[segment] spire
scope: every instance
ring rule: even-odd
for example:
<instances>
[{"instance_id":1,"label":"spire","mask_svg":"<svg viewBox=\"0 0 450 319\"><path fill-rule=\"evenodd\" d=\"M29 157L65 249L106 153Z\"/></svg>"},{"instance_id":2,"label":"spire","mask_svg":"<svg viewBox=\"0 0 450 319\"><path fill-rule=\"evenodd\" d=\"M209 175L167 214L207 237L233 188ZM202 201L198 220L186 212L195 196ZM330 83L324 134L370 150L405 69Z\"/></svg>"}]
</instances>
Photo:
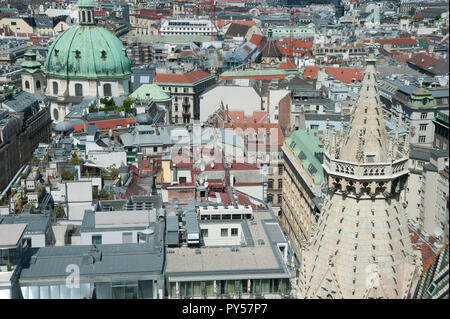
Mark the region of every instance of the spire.
<instances>
[{"instance_id":1,"label":"spire","mask_svg":"<svg viewBox=\"0 0 450 319\"><path fill-rule=\"evenodd\" d=\"M369 46L369 54L366 60L366 68L359 95L353 110L349 128L345 135L341 145L340 159L352 162L365 162L369 160L371 162L386 162L388 153L387 138L377 85L376 68L375 70L376 59L374 55L373 40ZM358 156L358 147L354 147L361 144L364 150L363 156Z\"/></svg>"}]
</instances>

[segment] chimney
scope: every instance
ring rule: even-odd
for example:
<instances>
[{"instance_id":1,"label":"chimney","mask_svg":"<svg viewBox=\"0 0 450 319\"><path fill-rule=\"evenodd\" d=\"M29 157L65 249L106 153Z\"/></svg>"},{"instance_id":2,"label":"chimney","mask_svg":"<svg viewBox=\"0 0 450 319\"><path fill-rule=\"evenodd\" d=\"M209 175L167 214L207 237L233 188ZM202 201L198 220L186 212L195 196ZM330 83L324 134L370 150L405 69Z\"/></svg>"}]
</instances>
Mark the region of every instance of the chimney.
<instances>
[{"instance_id":1,"label":"chimney","mask_svg":"<svg viewBox=\"0 0 450 319\"><path fill-rule=\"evenodd\" d=\"M118 144L119 142L120 144L119 137L119 133L115 131L113 131L113 136L114 142Z\"/></svg>"}]
</instances>

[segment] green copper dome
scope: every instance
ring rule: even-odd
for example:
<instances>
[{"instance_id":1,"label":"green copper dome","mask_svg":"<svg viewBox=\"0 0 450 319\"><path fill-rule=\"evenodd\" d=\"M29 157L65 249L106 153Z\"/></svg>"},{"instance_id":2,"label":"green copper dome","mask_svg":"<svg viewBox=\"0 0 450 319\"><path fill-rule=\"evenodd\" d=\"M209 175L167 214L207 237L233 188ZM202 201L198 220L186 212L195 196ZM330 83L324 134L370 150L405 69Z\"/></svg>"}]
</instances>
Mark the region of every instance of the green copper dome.
<instances>
[{"instance_id":1,"label":"green copper dome","mask_svg":"<svg viewBox=\"0 0 450 319\"><path fill-rule=\"evenodd\" d=\"M155 102L166 102L171 101L171 94L165 91L159 86L156 84L143 84L131 94L130 95L131 98L134 98L142 100L151 99Z\"/></svg>"},{"instance_id":2,"label":"green copper dome","mask_svg":"<svg viewBox=\"0 0 450 319\"><path fill-rule=\"evenodd\" d=\"M131 75L130 60L126 54L126 50L119 39L107 29L93 25L82 25L77 27L73 27L68 29L58 36L49 49L45 64L45 72L47 76L96 79L103 78L119 78Z\"/></svg>"}]
</instances>

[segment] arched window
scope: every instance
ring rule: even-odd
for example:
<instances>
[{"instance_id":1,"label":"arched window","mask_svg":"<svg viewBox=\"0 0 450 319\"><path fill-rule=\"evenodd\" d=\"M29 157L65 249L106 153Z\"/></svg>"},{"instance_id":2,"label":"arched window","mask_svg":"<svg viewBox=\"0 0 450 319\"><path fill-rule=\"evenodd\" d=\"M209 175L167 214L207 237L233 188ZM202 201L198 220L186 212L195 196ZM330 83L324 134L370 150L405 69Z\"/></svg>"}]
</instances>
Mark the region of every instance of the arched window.
<instances>
[{"instance_id":1,"label":"arched window","mask_svg":"<svg viewBox=\"0 0 450 319\"><path fill-rule=\"evenodd\" d=\"M53 82L53 94L56 95L58 94L58 84L57 82Z\"/></svg>"},{"instance_id":2,"label":"arched window","mask_svg":"<svg viewBox=\"0 0 450 319\"><path fill-rule=\"evenodd\" d=\"M57 121L59 117L59 114L57 109L55 108L53 111L53 116L55 121Z\"/></svg>"},{"instance_id":3,"label":"arched window","mask_svg":"<svg viewBox=\"0 0 450 319\"><path fill-rule=\"evenodd\" d=\"M84 9L82 12L81 10L82 16L82 22L81 20L82 23L86 22L86 17Z\"/></svg>"},{"instance_id":4,"label":"arched window","mask_svg":"<svg viewBox=\"0 0 450 319\"><path fill-rule=\"evenodd\" d=\"M25 88L28 89L30 88L30 84L29 81L25 81Z\"/></svg>"},{"instance_id":5,"label":"arched window","mask_svg":"<svg viewBox=\"0 0 450 319\"><path fill-rule=\"evenodd\" d=\"M103 88L103 92L104 96L112 96L111 84L107 83L105 84L104 84Z\"/></svg>"},{"instance_id":6,"label":"arched window","mask_svg":"<svg viewBox=\"0 0 450 319\"><path fill-rule=\"evenodd\" d=\"M83 96L83 89L81 84L80 83L76 83L75 86L75 96Z\"/></svg>"},{"instance_id":7,"label":"arched window","mask_svg":"<svg viewBox=\"0 0 450 319\"><path fill-rule=\"evenodd\" d=\"M39 89L41 88L41 85L39 80L37 81L36 82L36 88Z\"/></svg>"}]
</instances>

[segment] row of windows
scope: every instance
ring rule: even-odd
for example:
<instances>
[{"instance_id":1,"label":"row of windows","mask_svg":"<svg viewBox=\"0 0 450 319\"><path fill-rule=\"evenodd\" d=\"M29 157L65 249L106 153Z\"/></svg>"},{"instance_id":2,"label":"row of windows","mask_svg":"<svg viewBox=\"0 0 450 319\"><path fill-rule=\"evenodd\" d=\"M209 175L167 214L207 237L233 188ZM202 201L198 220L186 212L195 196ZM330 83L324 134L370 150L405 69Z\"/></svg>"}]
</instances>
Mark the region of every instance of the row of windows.
<instances>
[{"instance_id":1,"label":"row of windows","mask_svg":"<svg viewBox=\"0 0 450 319\"><path fill-rule=\"evenodd\" d=\"M212 29L210 28L168 28L165 30L164 31L168 30L166 31L176 31L180 30L187 31L209 31Z\"/></svg>"},{"instance_id":2,"label":"row of windows","mask_svg":"<svg viewBox=\"0 0 450 319\"><path fill-rule=\"evenodd\" d=\"M231 231L229 228L221 228L221 237L229 237L229 232L233 238L239 235L239 233L238 228L231 228ZM208 229L201 229L201 236L204 238L208 238ZM228 231L230 230L230 232Z\"/></svg>"},{"instance_id":3,"label":"row of windows","mask_svg":"<svg viewBox=\"0 0 450 319\"><path fill-rule=\"evenodd\" d=\"M249 285L249 280L228 280L216 281L216 291L214 291L214 281L205 281L183 282L179 282L179 292L177 294L176 283L169 283L169 297L191 297L224 295L247 294L287 293L289 292L289 281L286 279L273 279L261 280L257 280L250 280L250 288Z\"/></svg>"},{"instance_id":4,"label":"row of windows","mask_svg":"<svg viewBox=\"0 0 450 319\"><path fill-rule=\"evenodd\" d=\"M273 201L273 194L268 194L267 197L268 202L275 204L274 202ZM277 202L276 204L281 204L282 202L282 194L277 194Z\"/></svg>"},{"instance_id":5,"label":"row of windows","mask_svg":"<svg viewBox=\"0 0 450 319\"><path fill-rule=\"evenodd\" d=\"M274 180L273 179L269 179L268 182L268 189L273 189L274 187L273 188L274 184ZM282 179L278 179L278 189L281 189L282 187ZM280 175L282 172L283 171L280 171Z\"/></svg>"},{"instance_id":6,"label":"row of windows","mask_svg":"<svg viewBox=\"0 0 450 319\"><path fill-rule=\"evenodd\" d=\"M39 80L37 80L36 83L36 89L40 89L41 88L41 84ZM29 81L25 81L25 87L26 89L30 89L30 85Z\"/></svg>"},{"instance_id":7,"label":"row of windows","mask_svg":"<svg viewBox=\"0 0 450 319\"><path fill-rule=\"evenodd\" d=\"M112 93L111 84L107 83L103 85L103 95L106 96L112 96ZM83 88L82 84L78 83L76 83L75 86L75 96L83 96ZM56 81L52 82L53 94L56 95L57 95L59 91L59 87L58 82L54 82Z\"/></svg>"}]
</instances>

